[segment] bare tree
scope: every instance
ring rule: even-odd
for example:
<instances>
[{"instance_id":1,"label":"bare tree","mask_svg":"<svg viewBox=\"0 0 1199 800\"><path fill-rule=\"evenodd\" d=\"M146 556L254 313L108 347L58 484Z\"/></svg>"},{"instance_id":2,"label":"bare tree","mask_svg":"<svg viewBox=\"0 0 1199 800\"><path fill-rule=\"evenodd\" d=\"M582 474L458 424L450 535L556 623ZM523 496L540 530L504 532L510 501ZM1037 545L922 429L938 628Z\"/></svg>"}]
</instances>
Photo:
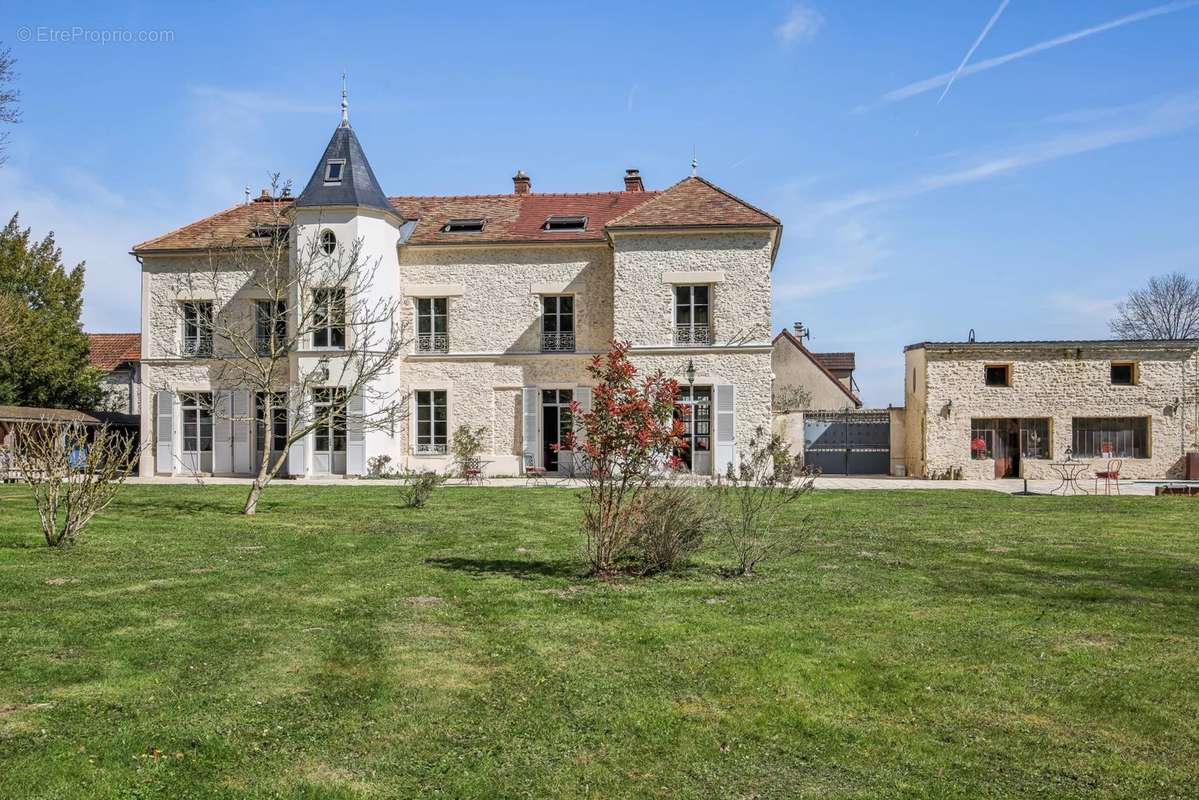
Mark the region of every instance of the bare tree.
<instances>
[{"instance_id":1,"label":"bare tree","mask_svg":"<svg viewBox=\"0 0 1199 800\"><path fill-rule=\"evenodd\" d=\"M17 90L10 88L16 77L13 67L15 62L11 57L11 51L7 49L0 49L0 123L15 124L20 121L20 114L17 105L20 95ZM0 132L0 166L6 161L5 151L9 134L5 132Z\"/></svg>"},{"instance_id":2,"label":"bare tree","mask_svg":"<svg viewBox=\"0 0 1199 800\"><path fill-rule=\"evenodd\" d=\"M208 410L214 418L261 427L265 434L258 437L256 472L242 512L254 515L263 491L285 466L288 452L295 443L322 426L344 433L349 425L369 429L392 428L407 415L406 403L379 381L389 375L409 342L397 299L390 293L373 291L381 260L364 256L361 239L348 244L325 242L320 235L300 238L290 224L290 182L281 185L277 175L272 177L270 197L255 201L256 223L249 236L208 249L202 268L180 272L175 277L174 294L179 298L207 298L208 304L175 303L182 331L178 357L200 359L207 365L211 385L249 391L251 408L241 413L213 402ZM321 348L324 356L318 360L297 358L297 352ZM289 423L275 426L280 417Z\"/></svg>"},{"instance_id":3,"label":"bare tree","mask_svg":"<svg viewBox=\"0 0 1199 800\"><path fill-rule=\"evenodd\" d=\"M91 431L81 422L56 423L44 421L18 423L13 451L16 468L32 491L42 531L48 546L65 547L72 545L92 518L113 500L136 462L139 452L136 438L124 435L105 425Z\"/></svg>"},{"instance_id":4,"label":"bare tree","mask_svg":"<svg viewBox=\"0 0 1199 800\"><path fill-rule=\"evenodd\" d=\"M742 453L738 468L730 464L725 475L717 477L713 485L719 510L717 526L738 560L733 574L751 576L761 562L772 557L797 552L811 534L811 522L806 518L787 525L779 525L777 519L784 508L813 491L816 472L801 466L799 457L790 454L788 445L777 435L768 435L759 427L749 442L749 451Z\"/></svg>"},{"instance_id":5,"label":"bare tree","mask_svg":"<svg viewBox=\"0 0 1199 800\"><path fill-rule=\"evenodd\" d=\"M1117 304L1116 315L1109 323L1112 334L1123 339L1145 339L1168 340L1199 338L1199 280L1180 272L1151 278L1145 288L1132 290L1126 300Z\"/></svg>"}]
</instances>

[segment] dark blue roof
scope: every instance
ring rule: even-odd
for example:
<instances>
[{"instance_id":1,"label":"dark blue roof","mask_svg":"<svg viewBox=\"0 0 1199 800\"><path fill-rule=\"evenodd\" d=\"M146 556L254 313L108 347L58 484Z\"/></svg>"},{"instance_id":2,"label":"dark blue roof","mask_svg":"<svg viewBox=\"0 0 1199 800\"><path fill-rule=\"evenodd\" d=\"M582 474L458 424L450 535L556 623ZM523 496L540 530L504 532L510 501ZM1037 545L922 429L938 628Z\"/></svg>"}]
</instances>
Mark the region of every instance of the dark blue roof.
<instances>
[{"instance_id":1,"label":"dark blue roof","mask_svg":"<svg viewBox=\"0 0 1199 800\"><path fill-rule=\"evenodd\" d=\"M295 201L295 207L352 206L380 209L398 215L397 211L388 201L373 172L357 137L348 125L342 125L336 129L322 157L305 188ZM330 160L343 160L341 180L334 183L325 181L327 165Z\"/></svg>"}]
</instances>

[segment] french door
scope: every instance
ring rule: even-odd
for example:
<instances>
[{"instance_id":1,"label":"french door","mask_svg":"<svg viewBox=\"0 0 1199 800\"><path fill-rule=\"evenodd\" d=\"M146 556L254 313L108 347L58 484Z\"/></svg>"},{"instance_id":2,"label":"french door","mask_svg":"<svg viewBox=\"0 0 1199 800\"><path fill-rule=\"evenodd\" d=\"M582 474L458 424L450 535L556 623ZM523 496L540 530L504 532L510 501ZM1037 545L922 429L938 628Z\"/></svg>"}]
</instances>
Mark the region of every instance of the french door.
<instances>
[{"instance_id":1,"label":"french door","mask_svg":"<svg viewBox=\"0 0 1199 800\"><path fill-rule=\"evenodd\" d=\"M542 394L542 429L543 465L546 470L569 474L573 469L573 463L569 454L564 455L559 452L559 447L566 438L572 427L570 405L574 398L572 389L543 389Z\"/></svg>"},{"instance_id":2,"label":"french door","mask_svg":"<svg viewBox=\"0 0 1199 800\"><path fill-rule=\"evenodd\" d=\"M262 464L264 442L270 438L269 462L273 464L287 448L288 418L285 392L270 394L259 392L255 398L255 437L253 455L253 462L255 471L261 468Z\"/></svg>"},{"instance_id":3,"label":"french door","mask_svg":"<svg viewBox=\"0 0 1199 800\"><path fill-rule=\"evenodd\" d=\"M346 399L345 390L340 388L320 388L313 391L314 416L318 418L327 417L314 431L313 470L315 474L346 474L347 431L346 418Z\"/></svg>"},{"instance_id":4,"label":"french door","mask_svg":"<svg viewBox=\"0 0 1199 800\"><path fill-rule=\"evenodd\" d=\"M205 392L184 393L181 397L181 441L180 466L183 471L193 473L211 473L213 466L213 435L212 394Z\"/></svg>"},{"instance_id":5,"label":"french door","mask_svg":"<svg viewBox=\"0 0 1199 800\"><path fill-rule=\"evenodd\" d=\"M707 386L686 386L680 388L675 410L675 418L682 420L684 428L683 436L685 447L679 448L675 454L690 473L707 475L712 473L711 443L711 416L712 388Z\"/></svg>"}]
</instances>

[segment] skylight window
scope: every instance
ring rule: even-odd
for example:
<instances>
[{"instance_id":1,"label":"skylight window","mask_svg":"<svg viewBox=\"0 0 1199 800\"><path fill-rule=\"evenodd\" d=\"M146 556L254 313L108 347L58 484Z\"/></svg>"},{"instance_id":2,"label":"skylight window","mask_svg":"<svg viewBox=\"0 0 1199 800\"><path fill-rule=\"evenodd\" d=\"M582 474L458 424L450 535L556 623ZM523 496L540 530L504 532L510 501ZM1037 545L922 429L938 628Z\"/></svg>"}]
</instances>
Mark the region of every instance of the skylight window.
<instances>
[{"instance_id":1,"label":"skylight window","mask_svg":"<svg viewBox=\"0 0 1199 800\"><path fill-rule=\"evenodd\" d=\"M324 179L326 183L341 183L345 163L345 159L332 159L326 162L326 171Z\"/></svg>"},{"instance_id":2,"label":"skylight window","mask_svg":"<svg viewBox=\"0 0 1199 800\"><path fill-rule=\"evenodd\" d=\"M443 232L452 233L462 233L481 232L484 228L485 222L485 218L458 218L450 219L442 228Z\"/></svg>"},{"instance_id":3,"label":"skylight window","mask_svg":"<svg viewBox=\"0 0 1199 800\"><path fill-rule=\"evenodd\" d=\"M587 220L587 216L569 215L551 215L546 220L543 227L545 231L580 231L585 229Z\"/></svg>"}]
</instances>

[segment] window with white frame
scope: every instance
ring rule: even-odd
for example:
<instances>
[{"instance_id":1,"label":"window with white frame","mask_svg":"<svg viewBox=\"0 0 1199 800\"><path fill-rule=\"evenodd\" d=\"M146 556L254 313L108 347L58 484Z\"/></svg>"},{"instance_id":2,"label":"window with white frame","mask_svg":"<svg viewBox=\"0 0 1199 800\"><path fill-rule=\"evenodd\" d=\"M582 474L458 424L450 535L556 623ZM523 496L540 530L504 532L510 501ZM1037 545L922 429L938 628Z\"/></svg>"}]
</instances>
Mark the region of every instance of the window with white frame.
<instances>
[{"instance_id":1,"label":"window with white frame","mask_svg":"<svg viewBox=\"0 0 1199 800\"><path fill-rule=\"evenodd\" d=\"M324 288L313 290L313 326L312 343L314 348L330 348L343 349L345 345L345 291L340 288Z\"/></svg>"},{"instance_id":2,"label":"window with white frame","mask_svg":"<svg viewBox=\"0 0 1199 800\"><path fill-rule=\"evenodd\" d=\"M546 352L574 352L576 347L574 317L574 297L570 295L543 295L542 300L541 331L541 351Z\"/></svg>"},{"instance_id":3,"label":"window with white frame","mask_svg":"<svg viewBox=\"0 0 1199 800\"><path fill-rule=\"evenodd\" d=\"M416 298L417 324L417 352L449 352L448 339L447 298L442 297Z\"/></svg>"},{"instance_id":4,"label":"window with white frame","mask_svg":"<svg viewBox=\"0 0 1199 800\"><path fill-rule=\"evenodd\" d=\"M419 454L443 454L447 452L447 392L443 390L421 390L416 392L416 433L415 452Z\"/></svg>"},{"instance_id":5,"label":"window with white frame","mask_svg":"<svg viewBox=\"0 0 1199 800\"><path fill-rule=\"evenodd\" d=\"M325 183L341 183L345 164L345 159L331 159L326 162L326 169L324 179Z\"/></svg>"},{"instance_id":6,"label":"window with white frame","mask_svg":"<svg viewBox=\"0 0 1199 800\"><path fill-rule=\"evenodd\" d=\"M710 312L711 294L711 285L680 285L674 287L674 341L676 345L705 345L713 342Z\"/></svg>"},{"instance_id":7,"label":"window with white frame","mask_svg":"<svg viewBox=\"0 0 1199 800\"><path fill-rule=\"evenodd\" d=\"M211 393L201 392L193 392L181 395L182 448L185 453L203 453L212 451L213 433L212 398Z\"/></svg>"},{"instance_id":8,"label":"window with white frame","mask_svg":"<svg viewBox=\"0 0 1199 800\"><path fill-rule=\"evenodd\" d=\"M255 301L256 347L259 355L267 356L279 352L287 343L286 303L282 301L261 300Z\"/></svg>"},{"instance_id":9,"label":"window with white frame","mask_svg":"<svg viewBox=\"0 0 1199 800\"><path fill-rule=\"evenodd\" d=\"M257 439L255 453L260 455L265 439L270 438L270 450L277 453L287 449L288 423L287 394L283 392L270 393L258 392L255 397L255 412Z\"/></svg>"},{"instance_id":10,"label":"window with white frame","mask_svg":"<svg viewBox=\"0 0 1199 800\"><path fill-rule=\"evenodd\" d=\"M318 453L345 452L346 448L346 407L347 401L345 388L326 387L313 389L313 402L314 418L323 420L314 430L314 450Z\"/></svg>"},{"instance_id":11,"label":"window with white frame","mask_svg":"<svg viewBox=\"0 0 1199 800\"><path fill-rule=\"evenodd\" d=\"M188 301L181 304L182 326L182 347L184 355L196 357L212 355L213 305L211 301Z\"/></svg>"}]
</instances>

